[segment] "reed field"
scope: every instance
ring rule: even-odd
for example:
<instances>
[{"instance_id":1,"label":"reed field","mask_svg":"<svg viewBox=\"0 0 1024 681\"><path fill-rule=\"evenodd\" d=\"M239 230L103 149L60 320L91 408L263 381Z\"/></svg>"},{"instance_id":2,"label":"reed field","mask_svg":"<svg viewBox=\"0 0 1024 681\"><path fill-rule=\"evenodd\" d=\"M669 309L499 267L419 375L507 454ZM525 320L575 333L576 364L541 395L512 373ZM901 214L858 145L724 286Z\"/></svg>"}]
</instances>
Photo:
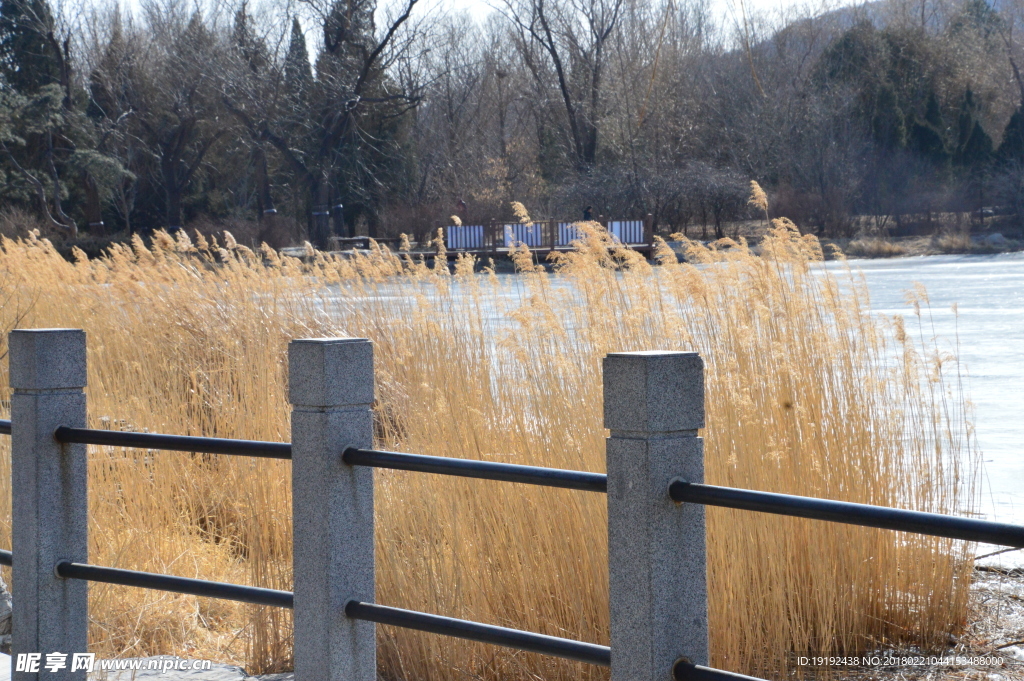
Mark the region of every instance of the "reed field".
<instances>
[{"instance_id":1,"label":"reed field","mask_svg":"<svg viewBox=\"0 0 1024 681\"><path fill-rule=\"evenodd\" d=\"M139 238L99 259L65 262L45 239L4 240L0 251L0 323L4 327L84 327L89 343L89 416L91 427L283 441L289 438L285 351L293 337L366 336L375 343L378 447L403 451L603 472L601 359L608 351L697 349L707 364L707 481L716 484L958 514L974 511L977 459L957 357L930 336L926 292L912 292L907 320L870 316L866 286L854 271L824 272L818 243L783 221L774 224L756 256L743 243L687 244L689 264L677 264L659 244L660 267L612 243L595 225L585 224L586 239L545 274L525 249L514 254L520 274L501 277L469 259L458 259L454 274L385 248L349 260L310 251L301 259L221 241L158 233L147 247ZM851 654L899 644L939 650L966 622L972 550L961 542L724 509L707 510L712 665L745 673L774 674L795 667L795 654ZM608 644L606 503L603 494L377 470L377 599L380 603ZM291 590L290 474L288 462L90 447L90 563ZM103 657L170 654L242 663L251 674L291 668L290 612L172 594L90 584L90 647ZM378 628L380 673L388 680L605 679L607 669L383 626ZM9 440L2 438L0 547L10 546Z\"/></svg>"}]
</instances>

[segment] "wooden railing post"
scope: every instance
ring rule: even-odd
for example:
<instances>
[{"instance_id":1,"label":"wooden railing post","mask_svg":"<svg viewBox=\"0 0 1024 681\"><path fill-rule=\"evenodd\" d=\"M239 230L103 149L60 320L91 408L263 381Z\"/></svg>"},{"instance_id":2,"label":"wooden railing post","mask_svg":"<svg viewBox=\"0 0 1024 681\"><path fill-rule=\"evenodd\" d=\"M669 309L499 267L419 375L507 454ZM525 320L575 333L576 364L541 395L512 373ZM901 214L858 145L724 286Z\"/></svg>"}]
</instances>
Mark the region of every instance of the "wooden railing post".
<instances>
[{"instance_id":1,"label":"wooden railing post","mask_svg":"<svg viewBox=\"0 0 1024 681\"><path fill-rule=\"evenodd\" d=\"M373 345L367 339L314 339L293 341L289 347L289 390L292 407L293 560L294 568L294 656L296 681L376 681L375 624L346 618L343 607L349 599L374 602L374 514L372 468L347 466L340 458L347 447L372 448L373 431L371 407L374 398Z\"/></svg>"},{"instance_id":2,"label":"wooden railing post","mask_svg":"<svg viewBox=\"0 0 1024 681\"><path fill-rule=\"evenodd\" d=\"M12 438L12 534L14 607L12 625L12 678L18 681L35 681L40 678L57 681L85 681L86 670L72 671L74 655L87 652L87 589L85 581L59 579L53 570L59 561L87 562L87 465L85 444L59 444L53 435L58 426L86 427L86 336L83 330L67 329L13 330L9 336ZM21 671L16 671L19 655L23 655ZM46 668L49 661L59 668Z\"/></svg>"},{"instance_id":3,"label":"wooden railing post","mask_svg":"<svg viewBox=\"0 0 1024 681\"><path fill-rule=\"evenodd\" d=\"M696 504L676 505L668 496L669 483L677 475L694 482L703 482L703 442L697 431L704 426L703 360L695 352L632 352L607 354L603 362L605 427L611 430L606 445L608 484L609 561L612 681L663 681L670 680L674 664L682 658L699 665L708 665L706 559L704 506Z\"/></svg>"}]
</instances>

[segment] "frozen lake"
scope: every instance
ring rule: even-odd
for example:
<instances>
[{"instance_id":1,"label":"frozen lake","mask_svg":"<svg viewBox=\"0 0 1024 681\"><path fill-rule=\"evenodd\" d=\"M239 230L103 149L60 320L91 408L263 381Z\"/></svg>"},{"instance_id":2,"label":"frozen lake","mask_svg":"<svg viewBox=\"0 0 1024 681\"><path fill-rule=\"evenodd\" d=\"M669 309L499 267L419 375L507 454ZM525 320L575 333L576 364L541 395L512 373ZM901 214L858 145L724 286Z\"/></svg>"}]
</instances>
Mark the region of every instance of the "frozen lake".
<instances>
[{"instance_id":1,"label":"frozen lake","mask_svg":"<svg viewBox=\"0 0 1024 681\"><path fill-rule=\"evenodd\" d=\"M879 260L854 260L849 264L864 272L870 291L872 311L888 315L904 314L910 331L912 313L904 299L904 292L919 281L927 288L935 334L951 344L959 337L959 356L966 369L969 395L975 406L974 420L978 445L983 454L983 487L981 509L989 519L1024 525L1024 253L995 255L928 256ZM1024 551L1018 550L984 562L1024 567ZM997 549L981 546L979 555ZM955 302L958 307L958 319L951 309Z\"/></svg>"},{"instance_id":2,"label":"frozen lake","mask_svg":"<svg viewBox=\"0 0 1024 681\"><path fill-rule=\"evenodd\" d=\"M987 519L1024 525L1024 253L992 255L956 255L849 261L852 267L863 272L870 290L872 311L880 314L905 316L908 331L919 340L911 306L906 302L905 294L918 281L926 287L930 303L930 321L923 337L937 336L941 348L955 351L959 339L959 356L965 372L968 396L973 403L976 442L983 455L981 511ZM984 561L988 564L1024 567L1024 550L1018 550ZM520 300L525 292L517 275L503 274L498 277L507 286L506 293L512 300ZM505 316L489 309L484 324L493 331L512 322ZM396 298L406 297L408 290L404 287L393 291ZM829 269L842 268L843 264L832 260L824 265ZM977 551L980 556L999 548L983 546ZM555 280L558 288L570 286L568 282ZM430 296L431 286L424 286L423 293ZM951 308L957 304L957 315Z\"/></svg>"}]
</instances>

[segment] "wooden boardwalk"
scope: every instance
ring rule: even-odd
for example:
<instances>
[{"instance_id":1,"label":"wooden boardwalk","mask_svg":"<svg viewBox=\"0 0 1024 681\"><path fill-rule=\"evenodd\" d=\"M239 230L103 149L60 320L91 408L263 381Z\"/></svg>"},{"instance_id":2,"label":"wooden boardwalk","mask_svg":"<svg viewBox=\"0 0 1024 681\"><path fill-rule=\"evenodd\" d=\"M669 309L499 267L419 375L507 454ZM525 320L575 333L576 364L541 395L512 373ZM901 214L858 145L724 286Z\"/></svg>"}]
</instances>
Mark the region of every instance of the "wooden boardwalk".
<instances>
[{"instance_id":1,"label":"wooden boardwalk","mask_svg":"<svg viewBox=\"0 0 1024 681\"><path fill-rule=\"evenodd\" d=\"M539 257L544 257L553 252L567 252L573 249L572 242L583 237L575 222L555 220L540 220L529 224L492 221L486 224L453 226L443 227L448 259L454 259L460 254L468 253L481 258L506 256L514 246L525 245ZM599 220L615 240L649 256L653 242L653 217L649 214L644 220ZM331 237L336 250L369 249L370 237ZM397 246L399 239L389 238L376 240L393 248ZM432 251L418 249L411 253L432 257L436 254Z\"/></svg>"}]
</instances>

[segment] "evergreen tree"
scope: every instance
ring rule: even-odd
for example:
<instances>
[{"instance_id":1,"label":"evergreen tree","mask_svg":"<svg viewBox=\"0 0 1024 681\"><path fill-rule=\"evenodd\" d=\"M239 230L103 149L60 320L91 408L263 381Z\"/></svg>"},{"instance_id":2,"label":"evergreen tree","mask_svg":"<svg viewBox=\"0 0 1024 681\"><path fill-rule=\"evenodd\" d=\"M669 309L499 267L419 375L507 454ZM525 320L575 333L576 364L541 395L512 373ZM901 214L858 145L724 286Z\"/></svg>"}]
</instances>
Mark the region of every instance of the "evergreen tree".
<instances>
[{"instance_id":1,"label":"evergreen tree","mask_svg":"<svg viewBox=\"0 0 1024 681\"><path fill-rule=\"evenodd\" d=\"M289 95L294 99L301 99L303 94L309 91L309 87L313 80L311 66L304 33L297 17L293 17L289 47L284 64L285 80L285 86Z\"/></svg>"},{"instance_id":2,"label":"evergreen tree","mask_svg":"<svg viewBox=\"0 0 1024 681\"><path fill-rule=\"evenodd\" d=\"M940 133L945 129L945 123L941 112L936 94L934 90L929 93L924 120L927 124Z\"/></svg>"},{"instance_id":3,"label":"evergreen tree","mask_svg":"<svg viewBox=\"0 0 1024 681\"><path fill-rule=\"evenodd\" d=\"M887 47L878 30L868 21L861 21L845 32L825 49L816 66L813 78L819 85L826 86L833 82L857 84L861 86L885 73L885 65L888 60Z\"/></svg>"},{"instance_id":4,"label":"evergreen tree","mask_svg":"<svg viewBox=\"0 0 1024 681\"><path fill-rule=\"evenodd\" d=\"M943 136L945 126L936 95L933 90L929 95L925 114L923 118L914 117L909 127L908 134L908 147L935 165L942 165L950 159Z\"/></svg>"},{"instance_id":5,"label":"evergreen tree","mask_svg":"<svg viewBox=\"0 0 1024 681\"><path fill-rule=\"evenodd\" d=\"M991 137L985 132L978 119L978 105L975 100L972 91L969 87L965 93L958 120L958 140L954 160L957 165L974 170L978 169L991 160L993 148Z\"/></svg>"},{"instance_id":6,"label":"evergreen tree","mask_svg":"<svg viewBox=\"0 0 1024 681\"><path fill-rule=\"evenodd\" d=\"M979 121L975 121L970 135L961 150L960 161L962 165L974 168L978 168L991 160L993 149L993 143L990 136L983 129Z\"/></svg>"},{"instance_id":7,"label":"evergreen tree","mask_svg":"<svg viewBox=\"0 0 1024 681\"><path fill-rule=\"evenodd\" d=\"M236 13L233 29L233 42L241 57L254 73L263 71L270 62L269 55L266 45L262 38L256 35L252 27L252 20L247 11L247 3L243 2Z\"/></svg>"},{"instance_id":8,"label":"evergreen tree","mask_svg":"<svg viewBox=\"0 0 1024 681\"><path fill-rule=\"evenodd\" d=\"M875 93L873 110L870 122L872 134L876 142L884 149L896 149L903 148L906 144L907 133L904 115L899 105L897 94L894 87L888 82L883 82L878 87Z\"/></svg>"},{"instance_id":9,"label":"evergreen tree","mask_svg":"<svg viewBox=\"0 0 1024 681\"><path fill-rule=\"evenodd\" d=\"M77 232L75 221L64 208L69 188L64 177L75 173L76 150L81 142L89 143L82 136L83 130L75 126L76 115L70 69L70 39L58 40L53 14L46 0L0 0L0 93L4 94L6 115L11 126L0 143L0 162L4 163L9 183L3 187L3 194L10 200L32 204L47 221L66 229L74 236Z\"/></svg>"},{"instance_id":10,"label":"evergreen tree","mask_svg":"<svg viewBox=\"0 0 1024 681\"><path fill-rule=\"evenodd\" d=\"M0 71L6 84L22 94L30 95L47 85L61 82L61 57L59 45L54 38L54 18L46 0L0 0Z\"/></svg>"},{"instance_id":11,"label":"evergreen tree","mask_svg":"<svg viewBox=\"0 0 1024 681\"><path fill-rule=\"evenodd\" d=\"M129 85L134 78L123 29L120 13L116 12L112 19L110 37L99 61L89 75L89 101L86 108L87 115L94 119L107 118L116 119L118 115L129 108L125 102Z\"/></svg>"},{"instance_id":12,"label":"evergreen tree","mask_svg":"<svg viewBox=\"0 0 1024 681\"><path fill-rule=\"evenodd\" d=\"M959 13L951 23L948 30L953 35L969 32L975 32L977 36L984 40L997 37L1006 24L998 12L984 0L968 0L962 7Z\"/></svg>"},{"instance_id":13,"label":"evergreen tree","mask_svg":"<svg viewBox=\"0 0 1024 681\"><path fill-rule=\"evenodd\" d=\"M374 33L374 17L375 3L370 0L335 0L323 24L323 48L317 58L316 73L322 88L332 95L343 95L353 91L366 61L375 44Z\"/></svg>"},{"instance_id":14,"label":"evergreen tree","mask_svg":"<svg viewBox=\"0 0 1024 681\"><path fill-rule=\"evenodd\" d=\"M0 197L10 201L34 204L41 215L50 223L69 230L73 236L77 235L76 223L66 213L63 202L66 192L61 173L66 169L70 148L62 132L67 126L68 113L63 103L64 93L59 84L51 83L43 86L30 96L21 95L12 89L0 89L0 150L7 167L4 173L11 181L0 187Z\"/></svg>"},{"instance_id":15,"label":"evergreen tree","mask_svg":"<svg viewBox=\"0 0 1024 681\"><path fill-rule=\"evenodd\" d=\"M870 22L863 21L848 30L824 51L816 67L814 78L824 90L839 84L852 88L856 94L855 106L849 115L863 124L877 145L887 150L903 148L907 142L907 126L898 91L889 77L892 70L893 55L885 35L877 30Z\"/></svg>"},{"instance_id":16,"label":"evergreen tree","mask_svg":"<svg viewBox=\"0 0 1024 681\"><path fill-rule=\"evenodd\" d=\"M996 159L1000 165L1019 164L1024 164L1024 110L1019 106L1010 119L1004 131L1002 141L996 154Z\"/></svg>"},{"instance_id":17,"label":"evergreen tree","mask_svg":"<svg viewBox=\"0 0 1024 681\"><path fill-rule=\"evenodd\" d=\"M359 107L360 98L378 96L384 74L379 62L372 62L370 57L376 45L373 0L334 0L322 23L323 45L316 61L316 102L320 108L316 115L324 121L336 117L339 110L346 113L339 123L326 126L318 137L316 154L322 159L319 169L320 174L312 203L316 207L311 233L317 243L325 243L330 232L340 236L352 221L355 212L373 204L373 185L380 182L377 147L387 144L391 131L376 128L375 107ZM359 131L372 131L365 138Z\"/></svg>"}]
</instances>

